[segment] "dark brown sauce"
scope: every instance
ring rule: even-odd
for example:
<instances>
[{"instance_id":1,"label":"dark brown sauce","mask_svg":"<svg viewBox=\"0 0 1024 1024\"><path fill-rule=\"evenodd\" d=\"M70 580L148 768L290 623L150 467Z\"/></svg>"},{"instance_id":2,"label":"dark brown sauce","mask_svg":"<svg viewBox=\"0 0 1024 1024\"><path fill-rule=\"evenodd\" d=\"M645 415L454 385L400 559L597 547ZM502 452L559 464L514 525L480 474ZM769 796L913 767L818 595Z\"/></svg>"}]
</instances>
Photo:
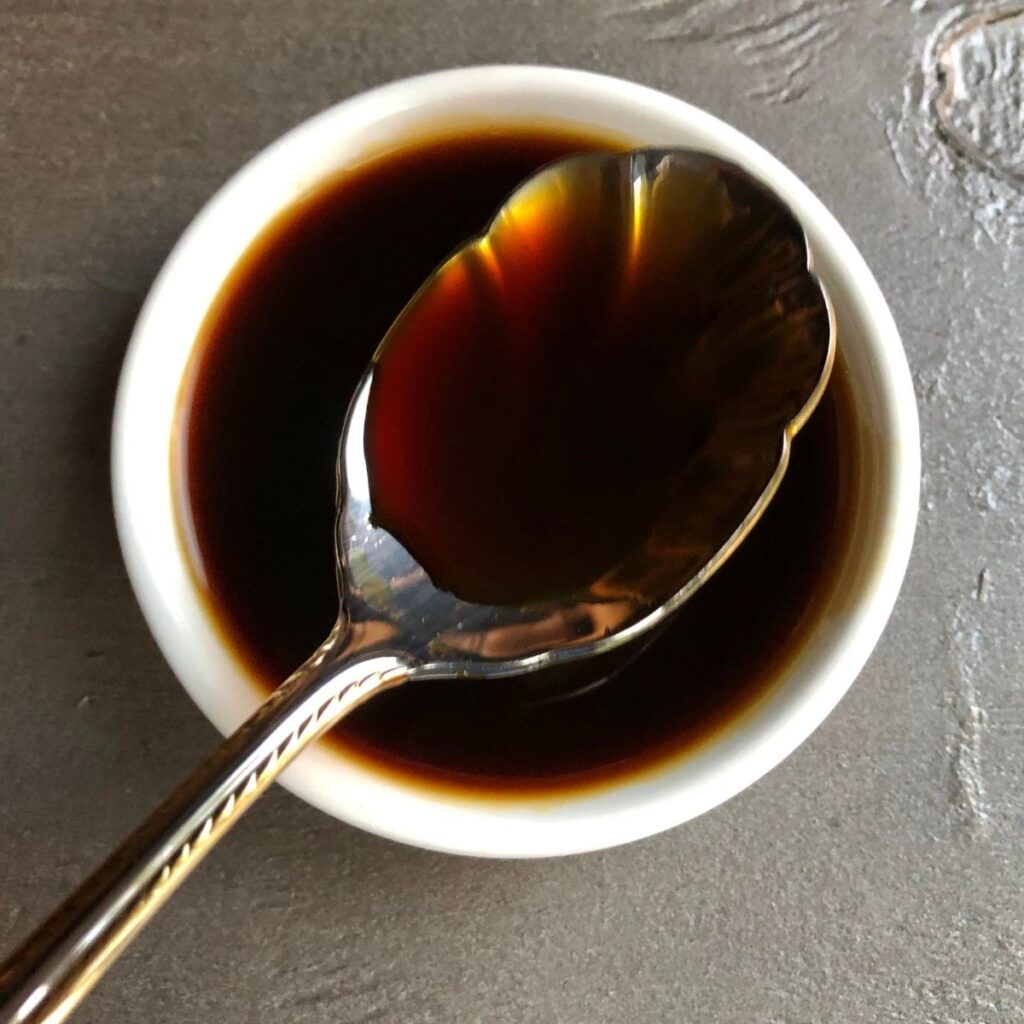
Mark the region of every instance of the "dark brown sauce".
<instances>
[{"instance_id":1,"label":"dark brown sauce","mask_svg":"<svg viewBox=\"0 0 1024 1024\"><path fill-rule=\"evenodd\" d=\"M573 152L614 148L623 144L551 128L512 126L503 131L451 134L388 153L318 188L265 229L231 274L205 324L183 392L181 446L175 457L185 459L182 513L194 542L195 573L214 618L255 677L267 688L277 684L324 639L337 614L333 567L334 460L346 402L382 337L418 286L453 249L480 231L513 187L541 165ZM845 444L850 404L838 373L818 409L796 439L788 475L769 510L739 551L644 650L618 653L570 678L532 677L497 682L433 681L383 693L357 711L332 735L345 752L405 778L440 781L465 790L551 792L631 774L684 751L741 712L763 694L812 628L843 544L853 454Z\"/></svg>"},{"instance_id":2,"label":"dark brown sauce","mask_svg":"<svg viewBox=\"0 0 1024 1024\"><path fill-rule=\"evenodd\" d=\"M737 167L705 153L652 149L623 155L595 154L554 163L519 187L498 212L486 233L457 251L420 290L389 332L375 363L364 430L374 524L395 535L439 587L468 602L519 607L578 600L627 601L642 609L660 606L704 567L756 505L780 464L784 432L818 392L829 351L829 317L823 294L809 274L802 228L776 198Z\"/></svg>"}]
</instances>

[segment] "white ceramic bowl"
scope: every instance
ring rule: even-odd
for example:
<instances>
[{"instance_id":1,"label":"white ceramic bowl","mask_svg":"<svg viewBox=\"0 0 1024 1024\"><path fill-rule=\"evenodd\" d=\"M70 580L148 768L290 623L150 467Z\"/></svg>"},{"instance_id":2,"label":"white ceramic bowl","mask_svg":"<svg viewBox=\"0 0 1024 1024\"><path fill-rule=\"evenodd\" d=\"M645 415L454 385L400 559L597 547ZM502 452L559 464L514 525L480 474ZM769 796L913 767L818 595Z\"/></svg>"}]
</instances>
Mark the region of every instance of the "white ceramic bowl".
<instances>
[{"instance_id":1,"label":"white ceramic bowl","mask_svg":"<svg viewBox=\"0 0 1024 1024\"><path fill-rule=\"evenodd\" d=\"M904 574L916 520L920 469L917 413L908 367L894 322L876 282L850 239L817 198L782 164L741 133L676 98L625 81L573 70L525 66L495 66L452 70L400 81L347 100L300 125L253 159L213 197L180 239L159 275L138 320L122 373L113 426L113 483L117 526L130 577L151 630L171 666L199 707L223 733L235 728L259 704L261 693L220 639L196 591L177 535L169 457L179 384L203 317L233 264L272 217L323 178L404 139L446 126L545 120L598 129L645 144L677 144L715 151L763 178L790 206L805 226L816 266L835 304L842 347L857 410L860 477L849 544L821 622L764 700L691 754L638 777L574 795L528 798L458 796L380 775L325 746L310 750L283 776L283 785L322 810L369 831L424 847L474 855L513 857L566 854L624 843L679 824L730 798L782 760L819 725L854 680L882 632Z\"/></svg>"}]
</instances>

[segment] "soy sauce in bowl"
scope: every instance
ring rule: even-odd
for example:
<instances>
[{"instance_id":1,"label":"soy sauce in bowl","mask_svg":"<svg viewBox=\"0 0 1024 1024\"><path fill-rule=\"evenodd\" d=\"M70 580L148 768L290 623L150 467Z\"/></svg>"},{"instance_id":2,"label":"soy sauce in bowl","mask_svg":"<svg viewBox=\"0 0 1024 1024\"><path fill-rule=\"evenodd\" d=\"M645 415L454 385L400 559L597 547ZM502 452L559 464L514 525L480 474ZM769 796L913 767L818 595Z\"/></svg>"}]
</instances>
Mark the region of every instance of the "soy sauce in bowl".
<instances>
[{"instance_id":1,"label":"soy sauce in bowl","mask_svg":"<svg viewBox=\"0 0 1024 1024\"><path fill-rule=\"evenodd\" d=\"M413 293L454 248L479 233L515 186L543 165L573 153L631 148L625 141L547 126L512 125L487 131L457 131L407 143L319 186L265 228L226 281L202 329L182 393L178 458L183 464L180 506L197 581L213 617L255 679L269 690L316 646L333 623L337 605L332 571L335 448L350 395L381 339ZM435 681L382 694L344 721L331 738L349 756L409 780L493 793L550 793L613 781L680 755L739 715L769 688L814 629L843 546L856 454L850 445L852 408L840 364L819 407L794 441L791 462L780 491L741 548L649 644L607 655L579 669L497 682ZM430 371L442 375L452 368L440 360ZM586 558L564 556L569 571Z\"/></svg>"}]
</instances>

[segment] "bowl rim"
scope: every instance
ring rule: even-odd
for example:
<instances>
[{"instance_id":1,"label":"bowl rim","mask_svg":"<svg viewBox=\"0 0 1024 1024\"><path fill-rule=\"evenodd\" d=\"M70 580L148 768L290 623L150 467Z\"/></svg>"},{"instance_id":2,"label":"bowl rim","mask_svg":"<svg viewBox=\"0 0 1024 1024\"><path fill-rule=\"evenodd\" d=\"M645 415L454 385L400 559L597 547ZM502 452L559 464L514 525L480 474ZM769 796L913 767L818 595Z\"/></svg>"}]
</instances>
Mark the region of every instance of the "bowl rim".
<instances>
[{"instance_id":1,"label":"bowl rim","mask_svg":"<svg viewBox=\"0 0 1024 1024\"><path fill-rule=\"evenodd\" d=\"M230 269L232 245L239 255L271 218L260 190L276 189L278 210L339 164L339 147L363 159L392 118L433 123L490 105L505 123L527 117L531 102L564 109L567 122L612 130L607 120L632 113L712 141L711 149L744 164L784 197L806 228L822 279L832 274L857 317L876 381L887 475L877 499L885 517L870 578L816 652L817 674L792 694L704 744L690 759L592 791L545 796L471 798L386 777L322 745L305 753L280 779L287 788L324 811L370 832L425 848L480 856L517 857L557 855L598 849L639 839L686 821L735 795L773 767L813 732L850 686L883 632L907 567L917 516L920 469L918 416L910 372L892 315L866 263L834 217L800 180L755 142L713 116L661 91L593 72L536 65L489 65L451 69L399 80L344 100L293 128L245 164L207 202L172 249L139 314L123 365L115 405L112 438L112 482L117 533L133 590L157 644L187 692L222 734L235 728L263 699L203 609L178 533L167 457L183 364L194 338L174 324L209 308L197 293L221 287L225 275L200 285L212 259ZM265 213L250 215L263 202Z\"/></svg>"}]
</instances>

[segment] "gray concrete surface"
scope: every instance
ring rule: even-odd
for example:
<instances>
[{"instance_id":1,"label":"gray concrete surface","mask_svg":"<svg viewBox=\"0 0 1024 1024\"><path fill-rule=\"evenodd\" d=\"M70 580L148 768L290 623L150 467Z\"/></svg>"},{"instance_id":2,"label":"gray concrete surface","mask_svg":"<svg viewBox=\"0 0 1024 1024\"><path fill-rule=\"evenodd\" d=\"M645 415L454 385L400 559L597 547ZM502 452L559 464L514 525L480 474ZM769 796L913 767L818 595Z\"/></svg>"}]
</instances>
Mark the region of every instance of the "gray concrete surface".
<instances>
[{"instance_id":1,"label":"gray concrete surface","mask_svg":"<svg viewBox=\"0 0 1024 1024\"><path fill-rule=\"evenodd\" d=\"M723 808L673 832L623 849L554 862L484 863L413 851L351 830L277 790L239 827L101 985L76 1019L86 1022L424 1022L820 1024L888 1021L987 1024L1024 1020L1024 732L1022 575L1024 379L1024 14L989 25L940 0L296 0L74 0L0 0L0 932L7 948L108 850L214 742L214 734L164 666L135 607L116 548L108 497L107 436L115 375L139 303L170 245L204 199L241 162L296 121L361 88L417 71L478 61L542 61L600 69L663 88L725 117L782 156L838 214L877 272L902 328L920 398L926 471L917 546L901 599L886 635L861 679L824 727L782 767Z\"/></svg>"}]
</instances>

